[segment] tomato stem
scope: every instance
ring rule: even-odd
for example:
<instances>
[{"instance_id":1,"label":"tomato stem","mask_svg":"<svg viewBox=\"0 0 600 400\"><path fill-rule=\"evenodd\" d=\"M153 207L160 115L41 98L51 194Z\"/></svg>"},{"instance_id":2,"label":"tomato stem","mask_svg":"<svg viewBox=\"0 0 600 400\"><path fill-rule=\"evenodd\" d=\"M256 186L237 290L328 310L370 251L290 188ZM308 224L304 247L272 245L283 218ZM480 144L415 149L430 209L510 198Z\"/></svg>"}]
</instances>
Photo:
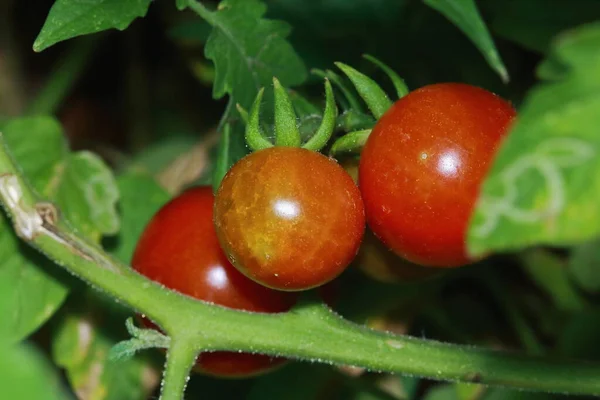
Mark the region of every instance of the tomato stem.
<instances>
[{"instance_id":1,"label":"tomato stem","mask_svg":"<svg viewBox=\"0 0 600 400\"><path fill-rule=\"evenodd\" d=\"M359 153L362 148L366 142L371 132L371 129L366 129L347 133L335 141L330 150L330 155L337 155L341 153Z\"/></svg>"},{"instance_id":2,"label":"tomato stem","mask_svg":"<svg viewBox=\"0 0 600 400\"><path fill-rule=\"evenodd\" d=\"M363 100L364 100L374 117L378 119L392 106L392 102L380 86L371 78L351 67L341 62L336 62L335 65L346 74L356 89Z\"/></svg>"},{"instance_id":3,"label":"tomato stem","mask_svg":"<svg viewBox=\"0 0 600 400\"><path fill-rule=\"evenodd\" d=\"M317 151L324 147L331 137L336 126L337 110L333 93L333 90L328 79L325 79L325 109L323 115L322 121L317 131L312 138L309 139L302 147L310 150Z\"/></svg>"},{"instance_id":4,"label":"tomato stem","mask_svg":"<svg viewBox=\"0 0 600 400\"><path fill-rule=\"evenodd\" d=\"M319 69L313 69L311 72L316 75L325 79L329 79L337 88L344 96L339 100L345 100L347 104L342 104L343 109L352 110L365 111L363 106L359 99L355 94L354 91L349 88L341 77L333 71L329 70L324 71Z\"/></svg>"},{"instance_id":5,"label":"tomato stem","mask_svg":"<svg viewBox=\"0 0 600 400\"><path fill-rule=\"evenodd\" d=\"M404 80L391 68L376 58L370 55L366 54L362 57L375 64L379 68L389 77L393 84L399 99L403 97L410 92Z\"/></svg>"},{"instance_id":6,"label":"tomato stem","mask_svg":"<svg viewBox=\"0 0 600 400\"><path fill-rule=\"evenodd\" d=\"M248 145L253 151L261 150L266 148L273 147L273 145L269 140L265 138L261 128L260 127L260 112L261 104L264 93L264 88L261 88L258 93L249 114L245 137Z\"/></svg>"},{"instance_id":7,"label":"tomato stem","mask_svg":"<svg viewBox=\"0 0 600 400\"><path fill-rule=\"evenodd\" d=\"M296 115L290 98L285 88L283 88L278 79L274 77L273 79L274 93L274 110L275 122L274 126L275 134L275 146L299 147L301 143L301 137L297 126Z\"/></svg>"},{"instance_id":8,"label":"tomato stem","mask_svg":"<svg viewBox=\"0 0 600 400\"><path fill-rule=\"evenodd\" d=\"M184 393L188 380L189 373L197 357L197 352L194 348L194 342L186 338L177 338L172 340L167 354L162 386L160 400L179 400L184 398Z\"/></svg>"}]
</instances>

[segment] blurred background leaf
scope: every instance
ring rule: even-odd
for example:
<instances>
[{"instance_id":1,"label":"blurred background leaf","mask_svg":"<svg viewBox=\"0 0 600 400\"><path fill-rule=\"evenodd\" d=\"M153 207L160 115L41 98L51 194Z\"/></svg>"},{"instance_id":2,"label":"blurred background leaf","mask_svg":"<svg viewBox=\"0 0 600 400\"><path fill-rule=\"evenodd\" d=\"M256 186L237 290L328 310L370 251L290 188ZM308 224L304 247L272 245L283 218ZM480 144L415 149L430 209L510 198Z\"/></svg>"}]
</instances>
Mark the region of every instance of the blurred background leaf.
<instances>
[{"instance_id":1,"label":"blurred background leaf","mask_svg":"<svg viewBox=\"0 0 600 400\"><path fill-rule=\"evenodd\" d=\"M33 46L35 51L41 51L58 42L78 36L115 28L121 30L125 30L135 18L144 16L152 0L131 0L127 1L113 0L95 0L87 1L57 0L51 8L45 23L40 32Z\"/></svg>"},{"instance_id":2,"label":"blurred background leaf","mask_svg":"<svg viewBox=\"0 0 600 400\"><path fill-rule=\"evenodd\" d=\"M50 364L38 350L30 344L10 345L3 344L0 340L0 350L3 354L0 358L0 384L2 387L2 396L7 399L21 399L25 400L34 399L63 400L74 399L68 393L63 386L57 371L53 370Z\"/></svg>"},{"instance_id":3,"label":"blurred background leaf","mask_svg":"<svg viewBox=\"0 0 600 400\"><path fill-rule=\"evenodd\" d=\"M486 26L480 15L474 0L424 0L426 4L443 14L468 36L471 41L475 44L491 66L499 75L505 83L509 80L508 73L503 63Z\"/></svg>"},{"instance_id":4,"label":"blurred background leaf","mask_svg":"<svg viewBox=\"0 0 600 400\"><path fill-rule=\"evenodd\" d=\"M118 194L115 181L110 170L98 156L90 153L70 153L67 148L62 128L57 121L49 117L34 117L13 120L4 127L4 136L15 157L34 186L43 197L54 202L64 211L64 217L86 236L97 243L103 235L117 232L119 224L116 208ZM47 259L28 247L15 236L5 217L2 217L4 226L0 235L0 251L5 261L0 268L1 281L8 287L0 293L0 308L10 310L4 317L2 328L16 341L30 334L42 324L60 307L68 291L65 281L65 273L57 268Z\"/></svg>"},{"instance_id":5,"label":"blurred background leaf","mask_svg":"<svg viewBox=\"0 0 600 400\"><path fill-rule=\"evenodd\" d=\"M79 399L110 400L145 400L160 383L160 364L154 365L148 358L148 353L139 354L132 358L124 360L113 360L108 358L111 347L129 337L124 324L125 319L131 315L131 311L114 303L112 299L104 298L89 288L76 294L71 297L66 310L55 323L55 334L52 340L52 356L57 365L65 369L70 384Z\"/></svg>"},{"instance_id":6,"label":"blurred background leaf","mask_svg":"<svg viewBox=\"0 0 600 400\"><path fill-rule=\"evenodd\" d=\"M597 111L600 106L600 51L600 23L579 27L561 36L552 53L553 63L559 62L569 68L560 80L537 85L528 95L513 129L503 144L486 181L469 232L469 246L475 255L492 250L515 250L534 244L571 245L600 235L600 210L596 200L600 191L600 183L597 153L600 149L596 127L600 124L600 115Z\"/></svg>"}]
</instances>

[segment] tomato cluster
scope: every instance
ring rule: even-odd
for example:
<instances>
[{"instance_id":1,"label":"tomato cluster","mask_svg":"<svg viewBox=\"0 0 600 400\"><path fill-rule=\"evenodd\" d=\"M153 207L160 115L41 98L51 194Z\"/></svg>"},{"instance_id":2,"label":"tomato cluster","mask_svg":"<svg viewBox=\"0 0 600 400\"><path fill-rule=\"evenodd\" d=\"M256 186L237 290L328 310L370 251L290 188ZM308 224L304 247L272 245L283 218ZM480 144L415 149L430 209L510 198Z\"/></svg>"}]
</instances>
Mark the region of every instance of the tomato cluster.
<instances>
[{"instance_id":1,"label":"tomato cluster","mask_svg":"<svg viewBox=\"0 0 600 400\"><path fill-rule=\"evenodd\" d=\"M215 197L209 187L189 189L165 205L150 221L139 241L131 264L137 271L170 288L199 299L241 310L272 313L288 311L296 301L296 292L321 286L339 276L355 258L374 266L372 275L408 280L430 275L433 267L453 267L472 262L465 250L466 229L483 179L494 155L516 112L509 103L485 90L462 84L436 84L414 91L397 101L377 123L363 148L358 169L358 186L348 172L333 159L303 148L275 146L255 151L235 164L224 177ZM220 352L199 355L197 369L214 375L239 376L254 374L280 364L282 360L265 356ZM364 235L366 222L371 230Z\"/></svg>"},{"instance_id":2,"label":"tomato cluster","mask_svg":"<svg viewBox=\"0 0 600 400\"><path fill-rule=\"evenodd\" d=\"M231 265L218 242L213 223L214 196L210 187L197 187L186 191L166 204L155 214L145 229L137 245L131 264L135 270L153 280L189 296L231 308L256 312L273 313L286 311L296 303L296 295L267 288L248 279ZM223 376L246 376L270 369L280 364L283 360L260 355L253 355L224 352L213 352L199 355L195 369L209 374Z\"/></svg>"}]
</instances>

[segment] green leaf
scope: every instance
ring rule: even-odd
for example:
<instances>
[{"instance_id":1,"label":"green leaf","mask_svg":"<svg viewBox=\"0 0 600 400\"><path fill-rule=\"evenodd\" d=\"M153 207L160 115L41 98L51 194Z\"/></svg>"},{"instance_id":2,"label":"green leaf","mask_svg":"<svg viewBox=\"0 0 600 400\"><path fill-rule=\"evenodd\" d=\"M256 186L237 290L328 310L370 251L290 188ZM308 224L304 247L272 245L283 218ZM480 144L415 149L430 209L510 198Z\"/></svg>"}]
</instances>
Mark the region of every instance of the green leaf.
<instances>
[{"instance_id":1,"label":"green leaf","mask_svg":"<svg viewBox=\"0 0 600 400\"><path fill-rule=\"evenodd\" d=\"M0 358L0 387L2 387L2 397L6 399L19 399L26 400L30 399L61 400L72 399L61 385L61 381L55 370L54 372L49 364L36 349L28 345L8 346L4 345L0 345L0 350L2 354Z\"/></svg>"},{"instance_id":2,"label":"green leaf","mask_svg":"<svg viewBox=\"0 0 600 400\"><path fill-rule=\"evenodd\" d=\"M485 0L480 3L481 10L487 17L489 27L494 33L504 38L515 42L529 49L542 53L547 52L554 37L562 31L584 23L589 23L600 18L600 3L596 0L554 0L550 2L546 0L505 0L501 1L493 0Z\"/></svg>"},{"instance_id":3,"label":"green leaf","mask_svg":"<svg viewBox=\"0 0 600 400\"><path fill-rule=\"evenodd\" d=\"M509 80L508 72L495 46L491 36L478 10L474 0L423 0L426 4L443 14L468 36L470 40L474 43L483 55L489 64L498 74L505 83Z\"/></svg>"},{"instance_id":4,"label":"green leaf","mask_svg":"<svg viewBox=\"0 0 600 400\"><path fill-rule=\"evenodd\" d=\"M192 8L214 28L205 46L205 55L214 62L216 71L213 88L213 97L220 98L227 94L230 94L230 105L239 104L245 109L249 109L260 88L271 84L273 77L277 77L283 86L290 87L303 83L307 76L307 71L301 59L286 39L290 32L290 26L286 23L263 18L266 8L264 4L257 0L223 0L215 12L209 11L196 1L188 1L188 6ZM236 124L232 126L231 137L221 138L221 150L228 162L227 169L247 153L243 134L239 134L244 129ZM233 115L232 107L227 107L222 120L229 120Z\"/></svg>"},{"instance_id":5,"label":"green leaf","mask_svg":"<svg viewBox=\"0 0 600 400\"><path fill-rule=\"evenodd\" d=\"M132 168L142 169L146 172L152 175L157 175L167 167L175 160L199 142L196 135L187 134L185 135L174 135L168 136L146 147L136 154L131 164Z\"/></svg>"},{"instance_id":6,"label":"green leaf","mask_svg":"<svg viewBox=\"0 0 600 400\"><path fill-rule=\"evenodd\" d=\"M600 312L597 308L577 313L571 316L560 333L556 346L557 353L561 356L589 360L600 360L600 347L597 346L597 341L600 334Z\"/></svg>"},{"instance_id":7,"label":"green leaf","mask_svg":"<svg viewBox=\"0 0 600 400\"><path fill-rule=\"evenodd\" d=\"M151 218L158 210L163 205L169 200L169 194L151 177L142 173L136 172L128 172L118 177L117 182L120 195L121 227L119 234L115 237L110 239L108 244L112 253L123 262L130 263L136 244L145 227Z\"/></svg>"},{"instance_id":8,"label":"green leaf","mask_svg":"<svg viewBox=\"0 0 600 400\"><path fill-rule=\"evenodd\" d=\"M440 385L434 387L427 392L426 396L424 396L424 400L458 400L458 396L455 389L453 385Z\"/></svg>"},{"instance_id":9,"label":"green leaf","mask_svg":"<svg viewBox=\"0 0 600 400\"><path fill-rule=\"evenodd\" d=\"M98 242L102 234L113 234L118 231L119 223L116 208L118 197L115 180L110 170L98 156L88 152L70 153L67 147L62 128L53 117L32 117L12 120L4 129L4 136L13 154L26 175L43 198L56 202L67 219L86 236Z\"/></svg>"},{"instance_id":10,"label":"green leaf","mask_svg":"<svg viewBox=\"0 0 600 400\"><path fill-rule=\"evenodd\" d=\"M470 383L455 383L454 385L458 400L476 400L480 398L482 393L485 391L486 387L482 385Z\"/></svg>"},{"instance_id":11,"label":"green leaf","mask_svg":"<svg viewBox=\"0 0 600 400\"><path fill-rule=\"evenodd\" d=\"M582 244L572 249L570 256L568 265L570 276L577 285L584 290L590 293L596 293L600 292L600 240L596 239Z\"/></svg>"},{"instance_id":12,"label":"green leaf","mask_svg":"<svg viewBox=\"0 0 600 400\"><path fill-rule=\"evenodd\" d=\"M116 208L117 192L114 180L109 170L100 159L90 153L69 153L61 128L57 121L49 117L35 117L13 120L4 127L4 136L15 158L33 185L43 197L56 203L64 213L64 217L89 238L98 241L103 234L114 233L118 227ZM64 300L68 289L64 281L65 276L51 262L28 247L17 238L5 217L0 218L0 256L4 261L0 267L0 310L7 310L0 329L13 341L17 341L31 333L47 320L60 306Z\"/></svg>"},{"instance_id":13,"label":"green leaf","mask_svg":"<svg viewBox=\"0 0 600 400\"><path fill-rule=\"evenodd\" d=\"M521 257L523 268L542 290L546 291L552 299L556 307L561 310L574 311L584 308L586 304L571 283L569 279L567 266L556 256L543 250L532 250L524 253Z\"/></svg>"},{"instance_id":14,"label":"green leaf","mask_svg":"<svg viewBox=\"0 0 600 400\"><path fill-rule=\"evenodd\" d=\"M552 62L564 65L567 71L561 80L540 84L528 94L515 125L501 147L484 185L469 231L469 246L472 253L477 254L492 250L514 250L535 244L566 245L584 241L600 235L600 207L597 202L597 195L600 191L600 159L597 154L600 149L600 137L597 132L600 125L600 51L600 23L582 27L561 37L556 45Z\"/></svg>"},{"instance_id":15,"label":"green leaf","mask_svg":"<svg viewBox=\"0 0 600 400\"><path fill-rule=\"evenodd\" d=\"M307 72L303 63L286 39L290 32L290 26L286 23L263 18L266 8L264 4L257 0L224 0L219 5L218 10L207 15L208 22L214 27L206 45L205 55L215 62L216 74L213 92L215 99L229 94L246 109L250 107L260 88L271 84L273 77L277 77L283 86L289 87L301 84L307 78Z\"/></svg>"},{"instance_id":16,"label":"green leaf","mask_svg":"<svg viewBox=\"0 0 600 400\"><path fill-rule=\"evenodd\" d=\"M188 4L186 0L176 0L176 6L178 10L185 10L183 9L187 8L187 4Z\"/></svg>"},{"instance_id":17,"label":"green leaf","mask_svg":"<svg viewBox=\"0 0 600 400\"><path fill-rule=\"evenodd\" d=\"M117 213L116 206L119 196L114 177L111 171L99 157L89 152L81 152L70 154L60 166L60 176L54 179L60 179L60 183L56 183L56 193L53 197L61 207L67 219L89 237L99 242L101 235L114 234L119 230L119 218Z\"/></svg>"},{"instance_id":18,"label":"green leaf","mask_svg":"<svg viewBox=\"0 0 600 400\"><path fill-rule=\"evenodd\" d=\"M35 41L33 47L37 53L59 42L75 37L111 29L125 30L137 17L144 17L152 0L56 0L50 11L41 31Z\"/></svg>"},{"instance_id":19,"label":"green leaf","mask_svg":"<svg viewBox=\"0 0 600 400\"><path fill-rule=\"evenodd\" d=\"M58 322L56 333L53 338L52 355L55 362L64 369L71 386L80 398L103 400L137 399L141 400L146 399L159 382L159 374L144 357L136 357L125 359L113 360L108 356L111 349L118 341L128 338L123 328L123 321L130 312L107 302L112 300L106 298L100 299L99 296L88 291L87 297L77 296L72 303L77 302L78 307L84 305L86 311L71 310L63 315Z\"/></svg>"}]
</instances>

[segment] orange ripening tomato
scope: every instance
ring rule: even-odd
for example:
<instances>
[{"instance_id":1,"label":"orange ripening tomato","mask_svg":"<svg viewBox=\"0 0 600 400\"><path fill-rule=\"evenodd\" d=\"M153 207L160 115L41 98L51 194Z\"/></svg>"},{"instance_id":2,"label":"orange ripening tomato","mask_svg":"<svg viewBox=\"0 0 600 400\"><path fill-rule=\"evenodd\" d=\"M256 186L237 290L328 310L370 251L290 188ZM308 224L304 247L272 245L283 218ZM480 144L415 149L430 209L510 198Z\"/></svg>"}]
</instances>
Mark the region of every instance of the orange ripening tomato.
<instances>
[{"instance_id":1,"label":"orange ripening tomato","mask_svg":"<svg viewBox=\"0 0 600 400\"><path fill-rule=\"evenodd\" d=\"M183 294L230 308L256 312L271 313L284 312L290 309L297 300L295 294L276 291L258 284L247 278L231 265L219 245L213 223L213 213L214 197L210 187L196 187L186 191L170 201L157 212L146 227L137 245L132 262L133 268L147 277ZM211 375L229 377L238 377L249 376L269 370L283 363L285 359L261 355L227 352L200 353L195 367L196 371ZM150 327L156 326L145 319L144 324Z\"/></svg>"},{"instance_id":2,"label":"orange ripening tomato","mask_svg":"<svg viewBox=\"0 0 600 400\"><path fill-rule=\"evenodd\" d=\"M266 286L276 289L290 291L307 290L327 283L343 272L356 255L364 233L365 223L363 203L357 186L343 168L333 160L321 154L301 148L285 147L271 147L248 155L233 166L223 180L216 195L215 206L215 224L220 243L233 264L248 277Z\"/></svg>"}]
</instances>

